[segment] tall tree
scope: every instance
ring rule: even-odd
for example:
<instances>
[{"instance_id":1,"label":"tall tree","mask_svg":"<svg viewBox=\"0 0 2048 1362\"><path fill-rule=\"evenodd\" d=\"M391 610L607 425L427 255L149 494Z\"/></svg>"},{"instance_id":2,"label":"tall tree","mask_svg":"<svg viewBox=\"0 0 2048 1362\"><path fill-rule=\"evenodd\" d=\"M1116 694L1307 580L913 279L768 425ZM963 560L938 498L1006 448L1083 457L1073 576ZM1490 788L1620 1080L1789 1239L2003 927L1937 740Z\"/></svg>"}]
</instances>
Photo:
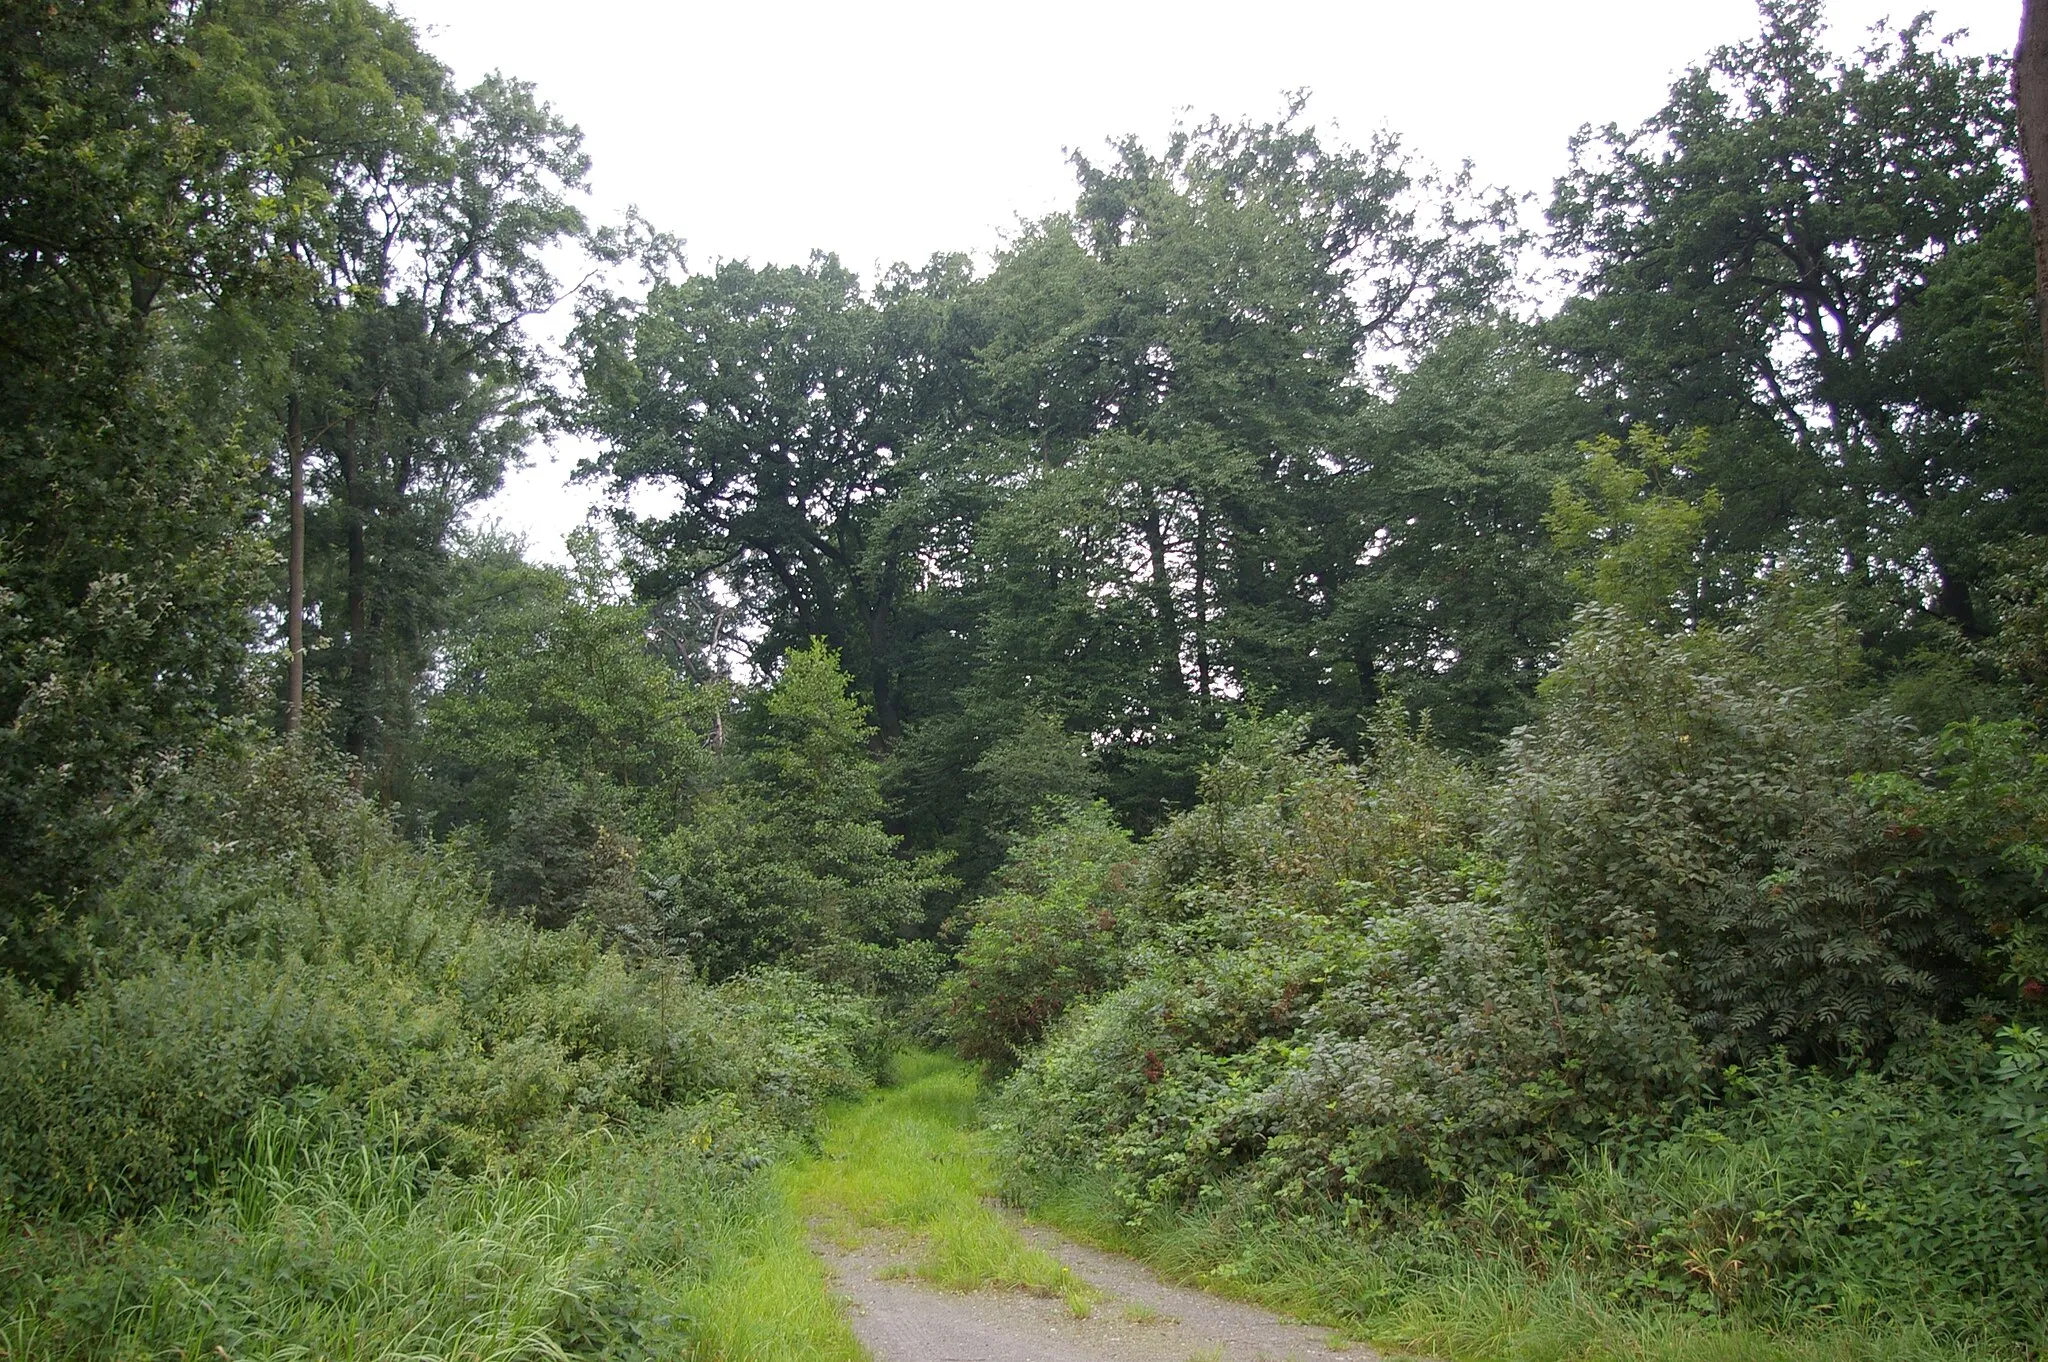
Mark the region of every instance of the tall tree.
<instances>
[{"instance_id":1,"label":"tall tree","mask_svg":"<svg viewBox=\"0 0 2048 1362\"><path fill-rule=\"evenodd\" d=\"M993 337L983 351L1002 456L991 469L999 504L979 532L986 674L996 686L1017 686L1100 739L1114 802L1128 814L1189 798L1204 734L1248 690L1277 703L1335 712L1352 670L1333 623L1341 549L1329 533L1365 365L1422 346L1485 305L1505 279L1504 205L1474 202L1462 181L1433 182L1387 137L1362 150L1325 144L1294 110L1277 124L1210 124L1178 134L1159 152L1127 139L1107 166L1076 158L1081 190L1073 212L1041 222L999 265L989 284Z\"/></svg>"},{"instance_id":2,"label":"tall tree","mask_svg":"<svg viewBox=\"0 0 2048 1362\"><path fill-rule=\"evenodd\" d=\"M1556 482L1581 463L1575 442L1603 433L1605 421L1574 380L1545 353L1533 328L1498 318L1453 332L1360 405L1355 425L1335 452L1340 474L1314 525L1328 565L1321 587L1331 604L1316 641L1319 652L1350 667L1333 666L1312 710L1321 735L1343 743L1356 738L1362 716L1388 694L1433 714L1434 732L1456 745L1484 746L1530 718L1535 687L1567 626L1572 595L1543 524Z\"/></svg>"},{"instance_id":3,"label":"tall tree","mask_svg":"<svg viewBox=\"0 0 2048 1362\"><path fill-rule=\"evenodd\" d=\"M2018 147L2026 180L2035 273L2035 306L2041 341L2040 353L2044 386L2048 386L2048 4L2041 0L2022 0L2022 16L2012 66L2013 95L2017 115Z\"/></svg>"},{"instance_id":4,"label":"tall tree","mask_svg":"<svg viewBox=\"0 0 2048 1362\"><path fill-rule=\"evenodd\" d=\"M2029 292L2002 62L1965 56L1932 37L1924 17L1841 59L1823 47L1820 0L1765 0L1759 37L1721 50L1677 81L1666 106L1639 129L1581 133L1550 213L1560 251L1586 260L1580 295L1567 306L1552 335L1623 418L1667 430L1707 425L1722 433L1715 464L1701 471L1727 498L1723 529L1759 550L1801 558L1809 569L1887 594L1893 616L1923 608L1969 629L1978 625L1974 591L1985 541L2035 523L2048 506L2039 467L2040 403L2023 412L2007 399L2016 372L2032 379L2019 301Z\"/></svg>"},{"instance_id":5,"label":"tall tree","mask_svg":"<svg viewBox=\"0 0 2048 1362\"><path fill-rule=\"evenodd\" d=\"M110 2L9 6L0 17L0 962L53 981L68 975L64 925L75 916L107 815L156 750L190 741L234 703L265 555L253 525L256 464L240 441L207 438L191 421L165 357L166 306L182 296L230 294L264 287L255 245L266 222L293 218L311 206L298 187L265 176L267 145L200 117L194 46L203 17L193 5Z\"/></svg>"},{"instance_id":6,"label":"tall tree","mask_svg":"<svg viewBox=\"0 0 2048 1362\"><path fill-rule=\"evenodd\" d=\"M410 720L410 703L444 604L451 534L465 508L497 489L505 468L528 440L540 363L520 324L558 301L541 252L583 225L569 198L587 171L578 133L533 99L531 88L494 77L451 101L416 156L385 167L350 235L326 265L340 344L323 357L333 368L307 376L319 389L308 545L316 554L308 585L320 615L310 664L341 711L342 737L351 751L390 772Z\"/></svg>"},{"instance_id":7,"label":"tall tree","mask_svg":"<svg viewBox=\"0 0 2048 1362\"><path fill-rule=\"evenodd\" d=\"M861 682L882 738L893 739L902 726L900 687L906 619L925 573L920 538L947 480L932 458L967 410L975 327L966 259L938 258L925 271L896 270L870 295L836 259L818 255L805 267L760 267L730 261L711 273L655 285L643 302L614 298L587 310L575 342L583 386L578 420L604 443L592 466L622 492L643 487L673 494L673 508L661 514L620 516L640 561L643 592L662 600L715 579L757 629L754 661L764 668L814 636L840 650Z\"/></svg>"},{"instance_id":8,"label":"tall tree","mask_svg":"<svg viewBox=\"0 0 2048 1362\"><path fill-rule=\"evenodd\" d=\"M266 270L280 285L261 298L214 301L193 309L185 328L200 410L221 429L254 429L275 443L286 488L297 487L305 534L289 536L291 500L280 508L305 614L286 607L287 632L302 624L303 648L289 649L337 712L343 744L388 775L445 588L449 535L463 508L491 492L529 433L541 361L519 324L557 299L542 252L584 224L573 202L587 168L578 133L536 100L530 87L495 76L460 92L402 19L362 0L302 0L285 7L232 0L211 9L203 59L233 57L247 78L210 90L207 116L275 146L264 174L318 202L319 211L273 222L257 244Z\"/></svg>"}]
</instances>

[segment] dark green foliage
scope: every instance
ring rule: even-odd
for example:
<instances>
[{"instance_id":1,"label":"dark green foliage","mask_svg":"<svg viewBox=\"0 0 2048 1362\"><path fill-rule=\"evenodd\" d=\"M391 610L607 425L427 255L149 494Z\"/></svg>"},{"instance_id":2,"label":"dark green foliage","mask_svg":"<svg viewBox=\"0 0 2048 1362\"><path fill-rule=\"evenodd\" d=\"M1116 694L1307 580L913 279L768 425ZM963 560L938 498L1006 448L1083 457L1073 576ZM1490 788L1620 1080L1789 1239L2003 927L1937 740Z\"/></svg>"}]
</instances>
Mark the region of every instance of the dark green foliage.
<instances>
[{"instance_id":1,"label":"dark green foliage","mask_svg":"<svg viewBox=\"0 0 2048 1362\"><path fill-rule=\"evenodd\" d=\"M521 329L524 320L554 305L558 288L542 255L584 227L575 202L587 169L579 134L520 83L495 76L458 93L437 65L415 113L382 160L336 177L333 237L308 254L335 281L312 300L319 349L294 357L292 383L309 460L308 560L309 674L335 709L340 741L370 766L387 796L403 776L418 684L431 663L435 632L450 620L452 541L465 510L492 493L534 433L544 363Z\"/></svg>"},{"instance_id":2,"label":"dark green foliage","mask_svg":"<svg viewBox=\"0 0 2048 1362\"><path fill-rule=\"evenodd\" d=\"M939 257L922 273L898 267L871 296L835 258L820 255L803 267L759 267L728 261L711 274L656 284L642 303L610 297L585 310L574 340L583 388L576 419L606 444L594 467L622 490L652 481L680 495L672 513L642 519L622 510L620 524L642 548L641 590L664 600L706 579L721 582L744 606L726 626L748 613L761 623L752 658L765 671L785 652L821 637L848 660L881 733L893 740L901 723L905 636L917 617L932 512L945 510L947 472L934 467L921 445L959 419L977 322L965 296L970 270L963 257Z\"/></svg>"},{"instance_id":3,"label":"dark green foliage","mask_svg":"<svg viewBox=\"0 0 2048 1362\"><path fill-rule=\"evenodd\" d=\"M2018 1101L2040 1102L2040 1032L2008 1033L1997 1050L1969 1036L1944 1035L1901 1074L1830 1077L1773 1063L1726 1078L1724 1097L1658 1139L1618 1138L1542 1180L1503 1175L1474 1187L1455 1208L1425 1215L1384 1212L1361 1228L1351 1206L1280 1210L1251 1178L1212 1181L1199 1201L1132 1214L1097 1171L1030 1158L1011 1166L1009 1191L1040 1216L1140 1253L1177 1276L1223 1281L1256 1298L1434 1353L1509 1355L1523 1349L1598 1357L1618 1344L1652 1357L2028 1356L2048 1339L2041 1185L2014 1174L2018 1143L2004 1114ZM2032 1060L2031 1078L2015 1078L2020 1058Z\"/></svg>"},{"instance_id":4,"label":"dark green foliage","mask_svg":"<svg viewBox=\"0 0 2048 1362\"><path fill-rule=\"evenodd\" d=\"M1616 1149L1586 1161L1528 1202L1522 1225L1547 1224L1527 1241L1534 1252L1585 1262L1638 1290L1710 1309L1744 1308L1784 1320L1818 1309L1860 1318L1934 1318L1952 1328L2024 1337L2048 1326L2047 1187L2016 1175L2016 1141L1998 1114L2004 1092L1990 1047L1963 1040L1947 1045L1948 1071L1921 1076L1827 1078L1776 1064L1733 1078L1721 1106L1697 1114L1661 1143ZM1529 1190L1505 1185L1468 1205L1473 1216L1497 1218Z\"/></svg>"},{"instance_id":5,"label":"dark green foliage","mask_svg":"<svg viewBox=\"0 0 2048 1362\"><path fill-rule=\"evenodd\" d=\"M1979 959L1989 943L1982 915L1914 876L1925 857L1856 773L1895 770L1899 788L1919 788L1918 751L1907 731L1883 711L1852 710L1859 665L1857 642L1833 618L1771 612L1729 630L1659 636L1609 613L1591 612L1545 688L1546 720L1508 747L1498 848L1508 867L1506 891L1583 968L1641 952L1641 970L1681 1002L1711 1056L1752 1058L1784 1045L1802 1060L1839 1060L1878 1053L1893 1035L1955 1012L1984 985ZM1953 862L1928 873L1972 873Z\"/></svg>"},{"instance_id":6,"label":"dark green foliage","mask_svg":"<svg viewBox=\"0 0 2048 1362\"><path fill-rule=\"evenodd\" d=\"M1666 106L1639 128L1582 132L1550 213L1560 253L1587 260L1578 289L1548 334L1623 419L1667 430L1709 426L1718 435L1702 474L1728 498L1716 538L1740 552L1784 554L1853 599L1873 626L1895 630L1924 610L1976 630L1986 576L1982 547L2035 524L2044 415L2027 298L2033 285L2011 162L2011 109L2001 62L1959 55L1924 16L1839 59L1823 45L1821 0L1766 0L1758 37L1713 53L1674 84Z\"/></svg>"},{"instance_id":7,"label":"dark green foliage","mask_svg":"<svg viewBox=\"0 0 2048 1362\"><path fill-rule=\"evenodd\" d=\"M581 916L606 929L647 939L652 931L636 869L640 847L671 832L711 777L707 738L717 724L716 701L685 682L650 647L646 609L606 598L598 584L499 558L487 545L466 563L477 579L465 595L473 612L449 650L440 687L427 704L412 795L415 813L443 836L467 828L497 906L551 927Z\"/></svg>"},{"instance_id":8,"label":"dark green foliage","mask_svg":"<svg viewBox=\"0 0 2048 1362\"><path fill-rule=\"evenodd\" d=\"M119 828L102 816L158 746L190 741L232 703L264 562L252 529L254 464L239 439L207 440L183 415L175 382L161 370L162 304L185 289L242 287L252 267L245 243L257 220L305 206L289 188L265 183L250 148L188 118L197 93L186 44L190 16L168 3L11 6L0 22L0 868L0 964L57 983L77 968L66 928L96 847Z\"/></svg>"},{"instance_id":9,"label":"dark green foliage","mask_svg":"<svg viewBox=\"0 0 2048 1362\"><path fill-rule=\"evenodd\" d=\"M832 650L819 640L787 655L773 686L755 695L733 724L724 782L701 799L687 820L649 850L648 865L671 940L715 978L765 963L787 964L867 989L896 989L930 971L928 951L893 951L924 919L926 897L948 886L937 860L899 858L896 840L883 826L879 768L870 751L866 710L848 691L849 680Z\"/></svg>"},{"instance_id":10,"label":"dark green foliage","mask_svg":"<svg viewBox=\"0 0 2048 1362\"><path fill-rule=\"evenodd\" d=\"M68 1356L404 1350L421 1329L481 1355L668 1356L698 1341L668 1291L751 1168L879 1065L878 1007L945 1022L960 1048L1010 1077L998 1113L1012 1158L1049 1183L1094 1186L1125 1220L1242 1226L1252 1272L1293 1251L1378 1255L1377 1299L1488 1263L1544 1293L1789 1327L1811 1313L2038 1351L2048 1340L2048 757L2037 730L2048 688L2034 293L1999 63L1961 58L1920 19L1839 60L1821 44L1819 0L1765 0L1759 37L1710 55L1641 129L1582 134L1550 215L1577 291L1550 321L1514 319L1512 206L1420 171L1388 135L1348 149L1287 114L1078 157L1074 207L1024 227L983 277L957 255L865 285L833 259L688 274L674 240L633 226L594 245L648 266L649 293L582 308L573 411L615 493L633 605L589 536L566 574L454 529L541 423L547 365L520 322L557 301L543 254L581 229L578 134L514 80L459 91L402 18L361 0L15 5L0 21L0 1213L0 1351ZM284 481L309 474L310 731L279 747L258 739ZM942 920L958 908L958 968L940 984Z\"/></svg>"},{"instance_id":11,"label":"dark green foliage","mask_svg":"<svg viewBox=\"0 0 2048 1362\"><path fill-rule=\"evenodd\" d=\"M582 1132L637 1123L667 1104L731 1092L769 1123L801 1125L824 1097L862 1085L880 1060L866 1007L793 975L757 975L710 991L673 963L631 963L583 933L547 933L478 915L475 883L447 854L410 848L315 754L289 746L210 762L162 786L157 839L138 854L114 899L98 972L64 1001L9 985L4 1001L4 1085L11 1099L0 1116L0 1173L16 1207L133 1214L210 1185L265 1105L283 1101L351 1137L425 1154L436 1166L472 1171L505 1160L534 1167Z\"/></svg>"},{"instance_id":12,"label":"dark green foliage","mask_svg":"<svg viewBox=\"0 0 2048 1362\"><path fill-rule=\"evenodd\" d=\"M1330 1196L1363 1206L1456 1197L1493 1175L1553 1172L1623 1130L1658 1130L1705 1086L1717 1062L1787 1049L1802 1062L1856 1063L2002 994L2005 1008L2037 1008L2033 978L2043 762L2019 727L1957 729L1929 744L1859 698L1859 649L1831 616L1781 609L1728 629L1660 635L1614 612L1590 609L1543 690L1544 716L1505 748L1495 790L1482 798L1473 774L1410 734L1393 710L1368 733L1372 763L1353 769L1285 723L1240 727L1230 752L1204 779L1203 800L1146 846L1130 982L1063 1023L1010 1087L1010 1120L1025 1146L1108 1171L1135 1206L1181 1199L1241 1171L1287 1202Z\"/></svg>"},{"instance_id":13,"label":"dark green foliage","mask_svg":"<svg viewBox=\"0 0 2048 1362\"><path fill-rule=\"evenodd\" d=\"M1566 631L1573 596L1543 523L1557 481L1580 462L1572 442L1601 433L1599 415L1570 376L1544 355L1530 329L1503 319L1458 328L1387 380L1386 396L1363 404L1352 432L1335 452L1344 475L1312 513L1332 604L1331 632L1316 648L1350 665L1331 667L1319 692L1289 701L1315 716L1318 736L1348 744L1363 714L1389 693L1431 713L1436 733L1457 747L1479 750L1531 716L1534 687L1557 641Z\"/></svg>"},{"instance_id":14,"label":"dark green foliage","mask_svg":"<svg viewBox=\"0 0 2048 1362\"><path fill-rule=\"evenodd\" d=\"M1481 798L1472 771L1436 753L1390 708L1372 729L1373 762L1361 771L1322 749L1302 750L1298 725L1241 726L1231 753L1204 780L1204 801L1154 840L1144 856L1146 913L1128 984L1065 1023L1010 1087L1006 1119L1020 1148L1108 1171L1134 1206L1177 1201L1242 1168L1283 1203L1304 1204L1331 1195L1370 1205L1392 1194L1436 1195L1488 1170L1550 1168L1618 1123L1649 1120L1696 1081L1698 1060L1683 1016L1637 960L1578 966L1501 897L1498 870L1476 855Z\"/></svg>"},{"instance_id":15,"label":"dark green foliage","mask_svg":"<svg viewBox=\"0 0 2048 1362\"><path fill-rule=\"evenodd\" d=\"M972 904L954 972L942 982L939 997L950 1035L962 1055L1001 1070L1013 1067L1023 1050L1037 1042L1064 1011L1122 981L1124 944L1136 898L1136 859L1128 834L1114 824L1101 804L1072 807L1060 820L1015 846L987 895Z\"/></svg>"}]
</instances>

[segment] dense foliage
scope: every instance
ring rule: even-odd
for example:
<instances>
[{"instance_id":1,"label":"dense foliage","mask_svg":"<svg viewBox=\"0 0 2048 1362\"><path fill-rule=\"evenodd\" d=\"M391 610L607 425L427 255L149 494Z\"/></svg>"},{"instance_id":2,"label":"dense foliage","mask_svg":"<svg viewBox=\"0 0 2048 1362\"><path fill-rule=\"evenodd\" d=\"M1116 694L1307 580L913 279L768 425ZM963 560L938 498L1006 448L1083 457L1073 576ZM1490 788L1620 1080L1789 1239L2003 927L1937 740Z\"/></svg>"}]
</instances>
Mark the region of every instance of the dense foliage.
<instances>
[{"instance_id":1,"label":"dense foliage","mask_svg":"<svg viewBox=\"0 0 2048 1362\"><path fill-rule=\"evenodd\" d=\"M1273 1212L1395 1226L1502 1223L1519 1251L1661 1297L1793 1314L1806 1305L2032 1340L2048 1320L2040 1254L2048 1213L2039 1161L2043 992L2030 970L2041 899L2037 822L2048 807L2041 752L2023 727L1958 726L1934 740L1915 735L1868 689L1854 638L1829 614L1775 608L1734 626L1663 635L1613 610L1589 609L1542 689L1541 719L1506 745L1492 783L1387 716L1371 732L1372 759L1354 767L1286 721L1242 726L1190 809L1141 850L1134 906L1119 922L1119 970L1059 1024L1006 1087L1002 1120L1027 1189L1100 1179L1139 1217L1223 1193ZM963 1048L989 1055L985 1018L1031 1003L1041 987L979 933L1066 920L1066 886L1041 880L1032 903L990 898L952 988L976 1005L957 1022Z\"/></svg>"},{"instance_id":2,"label":"dense foliage","mask_svg":"<svg viewBox=\"0 0 2048 1362\"><path fill-rule=\"evenodd\" d=\"M1211 1216L1257 1255L1305 1241L1415 1278L1510 1261L1522 1286L1794 1327L1804 1313L2037 1353L2048 1339L2048 746L2048 487L2036 293L2003 62L1964 56L1923 17L1838 51L1817 0L1761 0L1758 36L1704 56L1643 125L1583 131L1538 233L1508 197L1421 164L1389 133L1349 147L1289 102L1273 121L1203 122L1074 157L1076 195L986 260L950 253L864 281L835 258L690 269L677 240L642 223L588 230L580 134L515 79L459 87L404 19L368 0L81 0L0 15L0 1093L0 1352L78 1356L358 1352L665 1356L707 1338L693 1295L774 1211L756 1168L876 1072L887 1034L944 1035L997 1078L1019 1196L1094 1196L1127 1229ZM584 437L610 509L553 568L464 518L549 426ZM597 266L558 356L524 322L567 299L547 264L579 253Z\"/></svg>"},{"instance_id":3,"label":"dense foliage","mask_svg":"<svg viewBox=\"0 0 2048 1362\"><path fill-rule=\"evenodd\" d=\"M792 975L762 972L713 991L670 961L627 959L584 932L548 932L480 913L477 881L457 856L408 846L315 747L291 745L209 756L157 783L149 833L121 863L87 982L63 999L10 983L5 999L7 1109L0 1124L9 1206L134 1214L211 1186L265 1111L276 1108L460 1172L513 1160L535 1167L581 1133L634 1123L668 1106L731 1093L771 1126L802 1126L822 1097L859 1086L880 1061L873 1019L862 1005Z\"/></svg>"},{"instance_id":4,"label":"dense foliage","mask_svg":"<svg viewBox=\"0 0 2048 1362\"><path fill-rule=\"evenodd\" d=\"M761 1200L749 1172L813 1122L823 1101L862 1090L878 1071L883 1034L871 1004L789 972L757 971L711 988L675 961L623 957L585 931L551 932L484 912L477 878L458 855L409 845L349 783L345 767L310 742L212 753L156 782L144 834L121 859L85 981L65 999L9 982L0 998L0 1077L10 1097L0 1118L0 1335L23 1356L111 1356L183 1348L189 1355L324 1338L343 1351L427 1336L458 1353L465 1335L519 1339L554 1356L643 1356L629 1347L685 1346L696 1328L673 1296L714 1262L719 1220ZM150 1211L138 1231L109 1231Z\"/></svg>"}]
</instances>

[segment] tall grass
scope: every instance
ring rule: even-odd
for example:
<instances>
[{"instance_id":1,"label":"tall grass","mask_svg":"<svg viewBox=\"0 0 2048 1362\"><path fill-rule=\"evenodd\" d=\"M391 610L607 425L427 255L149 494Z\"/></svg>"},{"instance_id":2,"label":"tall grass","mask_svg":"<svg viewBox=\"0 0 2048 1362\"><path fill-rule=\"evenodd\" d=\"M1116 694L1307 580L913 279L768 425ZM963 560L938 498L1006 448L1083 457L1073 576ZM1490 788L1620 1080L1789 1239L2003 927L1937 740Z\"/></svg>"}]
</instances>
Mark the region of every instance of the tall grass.
<instances>
[{"instance_id":1,"label":"tall grass","mask_svg":"<svg viewBox=\"0 0 2048 1362\"><path fill-rule=\"evenodd\" d=\"M707 987L678 961L622 956L586 932L547 932L492 916L457 854L409 845L316 754L290 744L197 768L125 857L95 968L63 997L0 981L0 1358L451 1359L696 1358L776 1362L859 1358L793 1212L765 1168L790 1150L828 1097L866 1091L881 1056L881 1027L869 1003L789 972L766 971Z\"/></svg>"},{"instance_id":2,"label":"tall grass","mask_svg":"<svg viewBox=\"0 0 2048 1362\"><path fill-rule=\"evenodd\" d=\"M0 1262L0 1358L230 1357L240 1362L365 1359L687 1358L739 1362L856 1362L861 1356L804 1245L801 1228L764 1172L749 1172L706 1152L699 1113L680 1112L635 1137L593 1136L538 1173L460 1177L432 1171L418 1155L303 1138L304 1123L277 1115L263 1121L222 1194L197 1207L99 1231L14 1224Z\"/></svg>"}]
</instances>

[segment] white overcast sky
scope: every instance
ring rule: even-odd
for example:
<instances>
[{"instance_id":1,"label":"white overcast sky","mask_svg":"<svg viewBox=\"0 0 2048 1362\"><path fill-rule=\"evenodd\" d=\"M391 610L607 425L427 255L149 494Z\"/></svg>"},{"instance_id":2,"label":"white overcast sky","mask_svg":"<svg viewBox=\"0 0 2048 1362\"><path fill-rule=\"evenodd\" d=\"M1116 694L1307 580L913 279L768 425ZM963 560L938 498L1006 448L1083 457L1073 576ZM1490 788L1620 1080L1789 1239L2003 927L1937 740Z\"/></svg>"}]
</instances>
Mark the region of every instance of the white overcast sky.
<instances>
[{"instance_id":1,"label":"white overcast sky","mask_svg":"<svg viewBox=\"0 0 2048 1362\"><path fill-rule=\"evenodd\" d=\"M1481 180L1533 194L1532 223L1567 161L1567 139L1582 123L1634 125L1659 107L1672 77L1716 46L1752 35L1759 21L1752 0L1558 0L1232 4L1062 0L1033 4L653 2L637 0L396 0L464 83L496 70L525 80L584 132L592 161L592 220L615 220L629 204L685 242L693 269L726 257L785 263L828 249L866 276L896 260L921 261L939 250L996 251L1017 222L1071 203L1067 148L1093 152L1126 132L1157 141L1176 119L1274 117L1287 90L1310 90L1309 122L1353 144L1389 127L1419 154L1447 167L1469 158ZM538 451L483 513L526 535L534 555L553 559L594 498L590 489L564 487L574 449ZM1941 0L1931 5L1832 0L1831 42L1851 48L1873 21L1932 9L1938 32L1966 29L1969 50L2010 50L2020 0Z\"/></svg>"}]
</instances>

